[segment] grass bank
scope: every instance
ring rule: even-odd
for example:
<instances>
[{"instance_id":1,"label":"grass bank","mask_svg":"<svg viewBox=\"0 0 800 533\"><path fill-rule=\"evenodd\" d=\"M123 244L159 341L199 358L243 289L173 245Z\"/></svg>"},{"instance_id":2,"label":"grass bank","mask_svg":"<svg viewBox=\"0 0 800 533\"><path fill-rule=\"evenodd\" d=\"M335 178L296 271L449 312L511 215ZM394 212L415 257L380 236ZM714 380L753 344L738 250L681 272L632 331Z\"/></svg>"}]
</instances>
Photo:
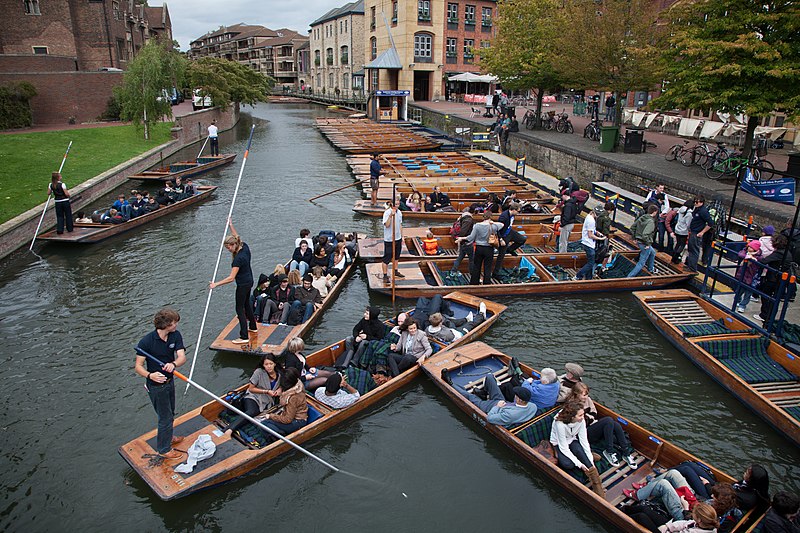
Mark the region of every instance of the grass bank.
<instances>
[{"instance_id":1,"label":"grass bank","mask_svg":"<svg viewBox=\"0 0 800 533\"><path fill-rule=\"evenodd\" d=\"M151 140L145 142L142 132L129 125L45 132L0 135L0 224L45 201L47 196L46 190L52 172L57 171L67 145L74 141L62 173L66 187L71 188L132 158L170 140L170 129L173 123L160 123L151 129Z\"/></svg>"}]
</instances>

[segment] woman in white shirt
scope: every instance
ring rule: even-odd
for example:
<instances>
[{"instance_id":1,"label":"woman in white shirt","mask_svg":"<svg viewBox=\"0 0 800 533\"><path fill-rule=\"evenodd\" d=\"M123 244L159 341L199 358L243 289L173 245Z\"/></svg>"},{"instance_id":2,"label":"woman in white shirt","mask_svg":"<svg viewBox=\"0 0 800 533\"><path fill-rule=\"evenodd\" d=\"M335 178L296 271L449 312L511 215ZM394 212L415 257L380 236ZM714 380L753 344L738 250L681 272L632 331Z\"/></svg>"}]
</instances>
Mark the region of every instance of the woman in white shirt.
<instances>
[{"instance_id":1,"label":"woman in white shirt","mask_svg":"<svg viewBox=\"0 0 800 533\"><path fill-rule=\"evenodd\" d=\"M552 425L550 441L555 449L560 467L574 475L574 469L579 469L585 472L594 467L592 460L592 454L587 436L586 425L584 418L584 407L579 401L570 401L556 415Z\"/></svg>"}]
</instances>

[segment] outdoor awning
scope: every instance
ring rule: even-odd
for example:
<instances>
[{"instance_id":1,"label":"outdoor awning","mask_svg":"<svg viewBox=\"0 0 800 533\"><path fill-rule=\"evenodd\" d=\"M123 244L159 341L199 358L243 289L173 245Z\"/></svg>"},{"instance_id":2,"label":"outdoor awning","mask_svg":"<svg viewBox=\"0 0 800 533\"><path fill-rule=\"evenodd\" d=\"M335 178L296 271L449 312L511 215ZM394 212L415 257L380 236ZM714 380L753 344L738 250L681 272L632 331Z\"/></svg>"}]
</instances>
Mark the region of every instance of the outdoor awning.
<instances>
[{"instance_id":1,"label":"outdoor awning","mask_svg":"<svg viewBox=\"0 0 800 533\"><path fill-rule=\"evenodd\" d=\"M396 49L392 47L381 53L372 61L364 66L364 69L387 69L402 70L402 65Z\"/></svg>"},{"instance_id":2,"label":"outdoor awning","mask_svg":"<svg viewBox=\"0 0 800 533\"><path fill-rule=\"evenodd\" d=\"M448 77L448 81L458 81L472 83L495 83L498 79L497 77L489 74L481 75L474 73L468 72Z\"/></svg>"}]
</instances>

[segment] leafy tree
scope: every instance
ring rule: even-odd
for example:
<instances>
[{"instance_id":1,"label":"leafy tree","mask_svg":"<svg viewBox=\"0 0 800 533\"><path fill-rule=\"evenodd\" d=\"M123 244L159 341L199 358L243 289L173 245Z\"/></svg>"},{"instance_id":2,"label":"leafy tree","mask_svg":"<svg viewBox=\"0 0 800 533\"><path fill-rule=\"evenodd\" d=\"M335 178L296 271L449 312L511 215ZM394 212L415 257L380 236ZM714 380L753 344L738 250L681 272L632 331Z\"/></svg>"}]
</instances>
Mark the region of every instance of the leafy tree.
<instances>
[{"instance_id":1,"label":"leafy tree","mask_svg":"<svg viewBox=\"0 0 800 533\"><path fill-rule=\"evenodd\" d=\"M628 90L649 90L655 87L662 79L658 68L664 34L663 25L658 24L658 11L653 0L570 0L559 10L560 20L554 22L559 28L557 47L559 54L556 64L564 78L577 87L606 89L620 94ZM620 124L622 105L617 107L615 126Z\"/></svg>"},{"instance_id":2,"label":"leafy tree","mask_svg":"<svg viewBox=\"0 0 800 533\"><path fill-rule=\"evenodd\" d=\"M25 81L0 86L0 129L5 129L20 128L32 125L32 112L30 104L30 100L37 94L35 87L30 83Z\"/></svg>"},{"instance_id":3,"label":"leafy tree","mask_svg":"<svg viewBox=\"0 0 800 533\"><path fill-rule=\"evenodd\" d=\"M189 63L186 73L188 82L191 87L200 88L202 96L210 96L214 104L226 108L233 102L254 105L259 102L267 101L269 92L275 84L275 80L240 63L219 58L207 57Z\"/></svg>"},{"instance_id":4,"label":"leafy tree","mask_svg":"<svg viewBox=\"0 0 800 533\"><path fill-rule=\"evenodd\" d=\"M791 119L800 117L800 3L789 0L765 0L757 2L742 0L698 0L676 3L668 12L670 29L669 46L664 55L666 68L664 93L656 100L659 105L686 109L701 108L748 115L744 152L749 156L756 127L762 117L777 109L783 109Z\"/></svg>"},{"instance_id":5,"label":"leafy tree","mask_svg":"<svg viewBox=\"0 0 800 533\"><path fill-rule=\"evenodd\" d=\"M151 125L160 120L163 116L172 117L171 105L168 99L163 97L163 90L170 87L181 87L185 65L185 59L167 44L151 39L141 49L134 59L130 62L128 69L124 74L122 87L115 88L114 94L121 107L120 117L124 120L131 121L137 126L144 125L144 138L149 140L149 130Z\"/></svg>"},{"instance_id":6,"label":"leafy tree","mask_svg":"<svg viewBox=\"0 0 800 533\"><path fill-rule=\"evenodd\" d=\"M498 14L495 20L497 34L490 47L475 49L481 59L481 69L499 77L505 87L517 90L527 90L533 87L537 98L537 116L541 117L542 100L545 91L559 88L561 79L555 65L556 56L555 47L558 28L553 22L553 14L561 4L556 0L508 0L498 3Z\"/></svg>"}]
</instances>

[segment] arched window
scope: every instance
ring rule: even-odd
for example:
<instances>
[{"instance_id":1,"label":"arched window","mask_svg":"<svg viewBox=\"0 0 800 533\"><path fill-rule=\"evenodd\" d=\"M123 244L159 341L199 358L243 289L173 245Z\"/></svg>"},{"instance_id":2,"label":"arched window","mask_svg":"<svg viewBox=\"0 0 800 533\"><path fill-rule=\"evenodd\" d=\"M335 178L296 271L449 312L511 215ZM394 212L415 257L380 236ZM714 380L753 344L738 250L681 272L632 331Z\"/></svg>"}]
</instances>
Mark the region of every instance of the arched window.
<instances>
[{"instance_id":1,"label":"arched window","mask_svg":"<svg viewBox=\"0 0 800 533\"><path fill-rule=\"evenodd\" d=\"M331 88L335 87L334 86L334 82L335 84L334 77L334 73L332 72L330 72L328 78L329 76L328 85Z\"/></svg>"},{"instance_id":2,"label":"arched window","mask_svg":"<svg viewBox=\"0 0 800 533\"><path fill-rule=\"evenodd\" d=\"M374 36L370 40L371 59L373 60L376 59L377 55L377 40Z\"/></svg>"},{"instance_id":3,"label":"arched window","mask_svg":"<svg viewBox=\"0 0 800 533\"><path fill-rule=\"evenodd\" d=\"M327 48L326 51L326 61L327 65L333 65L334 63L333 48Z\"/></svg>"},{"instance_id":4,"label":"arched window","mask_svg":"<svg viewBox=\"0 0 800 533\"><path fill-rule=\"evenodd\" d=\"M342 46L340 51L341 51L340 57L342 66L343 65L345 65L349 64L349 47L347 46Z\"/></svg>"},{"instance_id":5,"label":"arched window","mask_svg":"<svg viewBox=\"0 0 800 533\"><path fill-rule=\"evenodd\" d=\"M429 33L416 33L414 36L414 58L415 62L432 62L432 48L433 36Z\"/></svg>"},{"instance_id":6,"label":"arched window","mask_svg":"<svg viewBox=\"0 0 800 533\"><path fill-rule=\"evenodd\" d=\"M349 88L349 83L350 73L346 72L342 74L342 89L344 90L348 90Z\"/></svg>"}]
</instances>

